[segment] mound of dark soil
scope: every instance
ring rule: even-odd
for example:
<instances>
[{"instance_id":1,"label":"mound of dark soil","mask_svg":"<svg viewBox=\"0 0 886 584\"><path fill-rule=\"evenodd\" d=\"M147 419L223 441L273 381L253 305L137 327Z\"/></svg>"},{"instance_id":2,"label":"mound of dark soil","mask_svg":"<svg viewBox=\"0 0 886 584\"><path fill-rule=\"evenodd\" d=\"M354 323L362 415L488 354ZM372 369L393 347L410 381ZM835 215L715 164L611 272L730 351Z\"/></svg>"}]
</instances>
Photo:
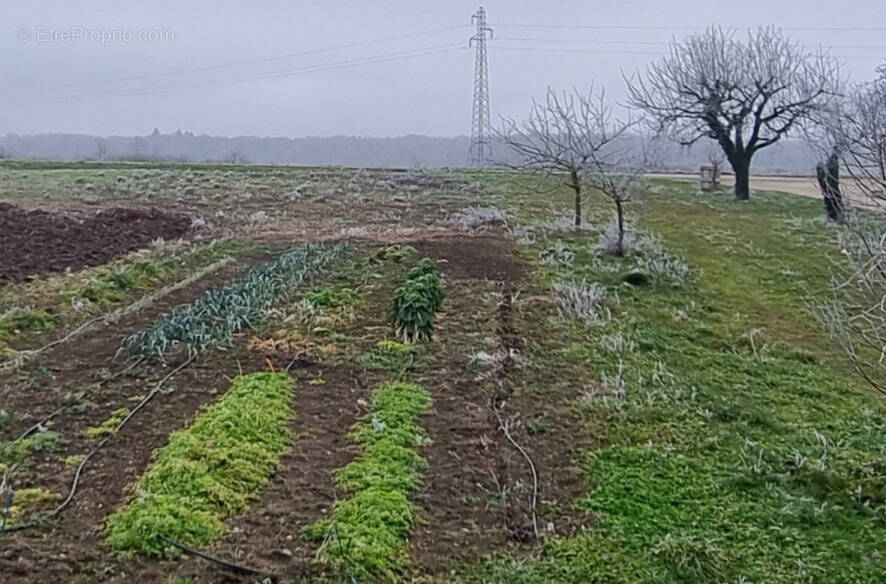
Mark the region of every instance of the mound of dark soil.
<instances>
[{"instance_id":1,"label":"mound of dark soil","mask_svg":"<svg viewBox=\"0 0 886 584\"><path fill-rule=\"evenodd\" d=\"M171 215L155 209L147 210L116 208L106 210L84 220L39 210L28 211L6 203L0 203L0 286L20 281L34 275L102 264L123 253L144 247L156 238L176 238L186 234L191 221L185 215Z\"/></svg>"},{"instance_id":2,"label":"mound of dark soil","mask_svg":"<svg viewBox=\"0 0 886 584\"><path fill-rule=\"evenodd\" d=\"M467 278L510 281L516 281L522 279L526 271L524 263L517 257L514 242L500 237L489 236L479 237L465 237L464 236L408 242L419 251L419 257L426 256L440 262L440 269L445 275L455 278Z\"/></svg>"}]
</instances>

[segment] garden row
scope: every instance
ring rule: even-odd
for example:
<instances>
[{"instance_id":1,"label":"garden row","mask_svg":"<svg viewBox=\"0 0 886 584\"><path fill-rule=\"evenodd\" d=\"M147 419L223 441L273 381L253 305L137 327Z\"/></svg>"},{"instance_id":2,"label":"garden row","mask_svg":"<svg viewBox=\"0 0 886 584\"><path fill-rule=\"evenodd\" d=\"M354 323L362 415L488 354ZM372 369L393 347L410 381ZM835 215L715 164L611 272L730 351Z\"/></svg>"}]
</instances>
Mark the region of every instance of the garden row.
<instances>
[{"instance_id":1,"label":"garden row","mask_svg":"<svg viewBox=\"0 0 886 584\"><path fill-rule=\"evenodd\" d=\"M163 317L148 330L137 333L126 340L125 345L131 356L154 360L160 359L176 345L181 345L190 358L210 348L220 348L230 345L236 333L248 328L255 328L264 322L274 304L303 282L314 276L347 249L347 244L328 246L313 244L302 244L270 263L253 269L241 280L228 286L211 290L193 302Z\"/></svg>"},{"instance_id":2,"label":"garden row","mask_svg":"<svg viewBox=\"0 0 886 584\"><path fill-rule=\"evenodd\" d=\"M121 306L137 292L149 290L163 283L167 286L150 294L156 299L169 292L180 288L179 282L195 282L195 274L207 275L231 261L232 257L241 253L245 246L230 240L215 240L205 245L171 242L155 245L148 249L132 253L108 264L88 268L73 274L45 276L33 281L23 282L0 289L0 357L12 358L17 356L13 346L19 347L33 337L66 327L78 327L84 322L101 316L104 311ZM140 298L135 303L138 308L145 305L144 298Z\"/></svg>"},{"instance_id":3,"label":"garden row","mask_svg":"<svg viewBox=\"0 0 886 584\"><path fill-rule=\"evenodd\" d=\"M108 519L104 532L111 547L124 556L138 551L153 556L169 556L177 553L174 544L203 547L224 535L226 519L244 512L265 486L291 442L290 421L299 413L292 410L292 381L287 374L270 372L237 377L225 396L196 417L189 428L175 433L139 481L133 501ZM347 496L336 503L328 517L304 528L306 538L320 542L318 559L333 570L367 581L390 581L399 578L408 565L408 535L419 514L409 497L420 488L425 462L416 449L429 441L418 419L431 406L430 394L418 385L395 380L378 384L372 395L370 410L354 426L348 436L360 447L361 455L334 473L336 486ZM163 356L175 342L184 344L190 355L231 342L235 332L244 328L271 328L268 309L290 289L321 269L345 248L306 245L249 274L241 283L212 292L158 322L150 330L130 338L127 346L138 356ZM426 258L410 271L403 285L393 294L391 319L397 335L410 342L431 339L434 315L443 299L437 265ZM328 287L306 291L297 305L304 326L314 328L344 319L359 304L358 293L351 288L339 292ZM224 321L216 317L225 310L229 316ZM257 300L239 300L254 293Z\"/></svg>"}]
</instances>

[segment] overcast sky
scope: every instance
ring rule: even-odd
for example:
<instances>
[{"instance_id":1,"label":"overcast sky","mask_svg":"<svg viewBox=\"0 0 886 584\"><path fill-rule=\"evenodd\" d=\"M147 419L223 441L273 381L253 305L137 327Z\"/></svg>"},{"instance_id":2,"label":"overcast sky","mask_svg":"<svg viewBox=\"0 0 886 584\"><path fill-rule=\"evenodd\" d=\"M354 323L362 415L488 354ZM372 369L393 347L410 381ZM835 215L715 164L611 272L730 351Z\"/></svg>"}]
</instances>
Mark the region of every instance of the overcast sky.
<instances>
[{"instance_id":1,"label":"overcast sky","mask_svg":"<svg viewBox=\"0 0 886 584\"><path fill-rule=\"evenodd\" d=\"M470 18L478 6L477 0L323 1L119 0L0 0L0 133L77 132L107 135L148 134L155 126L165 133L178 129L214 135L311 136L339 135L392 136L413 133L446 136L469 134L474 54L467 46ZM832 54L843 57L849 75L857 81L871 77L877 64L886 61L886 9L881 0L740 0L735 6L708 0L534 0L491 0L484 3L496 38L489 43L490 92L493 118L524 115L533 96L541 95L548 84L558 87L604 85L614 101L623 97L621 71L633 72L665 49L661 43L712 23L738 27L773 25L789 28L848 28L853 30L790 31L802 44L832 46ZM410 34L415 36L382 42L367 42Z\"/></svg>"}]
</instances>

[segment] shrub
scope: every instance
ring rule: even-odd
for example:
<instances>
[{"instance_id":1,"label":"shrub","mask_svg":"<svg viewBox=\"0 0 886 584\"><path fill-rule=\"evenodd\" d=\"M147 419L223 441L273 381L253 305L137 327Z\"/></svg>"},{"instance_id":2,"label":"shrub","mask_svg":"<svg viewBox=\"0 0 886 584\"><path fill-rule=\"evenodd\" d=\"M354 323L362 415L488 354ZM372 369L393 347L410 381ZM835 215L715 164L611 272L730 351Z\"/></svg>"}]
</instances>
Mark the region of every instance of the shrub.
<instances>
[{"instance_id":1,"label":"shrub","mask_svg":"<svg viewBox=\"0 0 886 584\"><path fill-rule=\"evenodd\" d=\"M453 215L450 221L454 226L460 230L468 230L477 229L486 226L495 226L504 225L506 221L503 212L495 207L476 207L472 206L461 210Z\"/></svg>"},{"instance_id":2,"label":"shrub","mask_svg":"<svg viewBox=\"0 0 886 584\"><path fill-rule=\"evenodd\" d=\"M577 317L588 324L597 325L606 323L611 315L609 310L602 304L606 296L606 289L603 285L596 283L589 284L584 281L580 282L556 282L553 287L556 297L558 310L561 316Z\"/></svg>"},{"instance_id":3,"label":"shrub","mask_svg":"<svg viewBox=\"0 0 886 584\"><path fill-rule=\"evenodd\" d=\"M554 241L539 253L539 263L543 265L572 266L575 258L575 252L571 250L567 244L559 240Z\"/></svg>"},{"instance_id":4,"label":"shrub","mask_svg":"<svg viewBox=\"0 0 886 584\"><path fill-rule=\"evenodd\" d=\"M439 283L439 271L436 265L432 260L425 258L415 267L409 271L406 282L394 292L392 302L392 320L397 338L404 342L414 342L430 339L433 333L433 325L434 315L443 302L444 296Z\"/></svg>"},{"instance_id":5,"label":"shrub","mask_svg":"<svg viewBox=\"0 0 886 584\"><path fill-rule=\"evenodd\" d=\"M596 253L600 255L613 256L619 257L631 255L634 250L635 229L630 225L625 225L623 233L621 233L621 242L619 245L619 240L620 230L616 219L614 218L607 228L605 232L601 233L596 249Z\"/></svg>"}]
</instances>

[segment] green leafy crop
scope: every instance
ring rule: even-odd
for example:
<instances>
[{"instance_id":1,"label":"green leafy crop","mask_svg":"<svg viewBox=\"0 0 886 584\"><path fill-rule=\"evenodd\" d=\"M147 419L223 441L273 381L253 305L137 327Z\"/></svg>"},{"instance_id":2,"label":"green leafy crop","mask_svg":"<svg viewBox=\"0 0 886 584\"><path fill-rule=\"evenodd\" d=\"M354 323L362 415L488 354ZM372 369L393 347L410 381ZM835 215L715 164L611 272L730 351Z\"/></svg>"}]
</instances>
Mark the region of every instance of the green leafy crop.
<instances>
[{"instance_id":1,"label":"green leafy crop","mask_svg":"<svg viewBox=\"0 0 886 584\"><path fill-rule=\"evenodd\" d=\"M403 285L395 290L392 301L392 320L397 338L405 342L413 342L430 339L433 333L433 327L434 315L444 300L444 295L440 287L440 275L436 265L432 260L425 258L415 267L409 271L407 279Z\"/></svg>"},{"instance_id":2,"label":"green leafy crop","mask_svg":"<svg viewBox=\"0 0 886 584\"><path fill-rule=\"evenodd\" d=\"M406 550L408 534L416 520L416 509L407 496L421 488L420 474L427 462L413 449L427 442L427 436L417 417L431 406L429 393L417 384L394 383L380 387L375 391L372 410L355 427L349 435L361 445L363 452L359 457L336 473L336 484L352 496L337 503L330 518L318 522L305 529L308 537L325 541L319 555L335 568L365 581L391 582L399 580L407 560Z\"/></svg>"},{"instance_id":3,"label":"green leafy crop","mask_svg":"<svg viewBox=\"0 0 886 584\"><path fill-rule=\"evenodd\" d=\"M184 343L189 356L194 356L209 348L227 346L237 332L260 324L273 304L298 285L312 277L347 248L345 244L330 246L303 244L272 262L251 270L244 279L227 286L210 290L193 302L177 309L162 318L149 330L139 332L126 339L125 346L132 355L147 358L160 358L176 343Z\"/></svg>"},{"instance_id":4,"label":"green leafy crop","mask_svg":"<svg viewBox=\"0 0 886 584\"><path fill-rule=\"evenodd\" d=\"M154 462L139 482L135 500L127 507L111 515L106 526L107 542L115 551L125 553L140 551L152 556L162 556L167 551L161 535L188 545L206 544L225 533L224 518L246 511L250 499L266 486L269 475L276 469L280 456L290 447L290 432L292 381L287 374L262 372L236 377L229 391L218 401L202 412L188 428L173 434L168 444L157 452Z\"/></svg>"}]
</instances>

